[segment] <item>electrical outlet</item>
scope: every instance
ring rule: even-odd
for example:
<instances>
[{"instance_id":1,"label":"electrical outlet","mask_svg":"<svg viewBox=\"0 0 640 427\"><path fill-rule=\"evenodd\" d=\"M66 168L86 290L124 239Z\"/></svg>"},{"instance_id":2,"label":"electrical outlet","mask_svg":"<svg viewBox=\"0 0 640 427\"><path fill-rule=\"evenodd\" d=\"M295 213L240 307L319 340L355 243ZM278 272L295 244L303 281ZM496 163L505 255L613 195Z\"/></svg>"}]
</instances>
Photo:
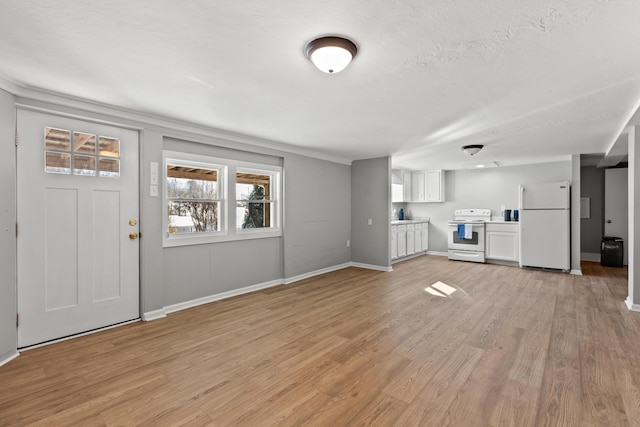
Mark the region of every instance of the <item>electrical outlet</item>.
<instances>
[{"instance_id":1,"label":"electrical outlet","mask_svg":"<svg viewBox=\"0 0 640 427\"><path fill-rule=\"evenodd\" d=\"M348 247L350 247L350 240L347 240L346 245Z\"/></svg>"}]
</instances>

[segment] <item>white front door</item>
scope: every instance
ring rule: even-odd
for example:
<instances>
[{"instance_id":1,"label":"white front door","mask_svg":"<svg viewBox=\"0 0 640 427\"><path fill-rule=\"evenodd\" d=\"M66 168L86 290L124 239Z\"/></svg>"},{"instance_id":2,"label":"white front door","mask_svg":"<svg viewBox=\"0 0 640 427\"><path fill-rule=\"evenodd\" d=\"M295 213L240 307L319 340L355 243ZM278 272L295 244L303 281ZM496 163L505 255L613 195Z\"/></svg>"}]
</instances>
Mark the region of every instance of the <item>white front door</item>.
<instances>
[{"instance_id":1,"label":"white front door","mask_svg":"<svg viewBox=\"0 0 640 427\"><path fill-rule=\"evenodd\" d=\"M604 233L606 236L619 237L623 239L624 265L628 264L628 168L613 168L605 170L605 216Z\"/></svg>"},{"instance_id":2,"label":"white front door","mask_svg":"<svg viewBox=\"0 0 640 427\"><path fill-rule=\"evenodd\" d=\"M19 110L17 118L18 145L17 150L17 207L18 229L17 245L18 329L18 347L24 347L138 318L139 302L138 185L138 133L134 131L31 111Z\"/></svg>"}]
</instances>

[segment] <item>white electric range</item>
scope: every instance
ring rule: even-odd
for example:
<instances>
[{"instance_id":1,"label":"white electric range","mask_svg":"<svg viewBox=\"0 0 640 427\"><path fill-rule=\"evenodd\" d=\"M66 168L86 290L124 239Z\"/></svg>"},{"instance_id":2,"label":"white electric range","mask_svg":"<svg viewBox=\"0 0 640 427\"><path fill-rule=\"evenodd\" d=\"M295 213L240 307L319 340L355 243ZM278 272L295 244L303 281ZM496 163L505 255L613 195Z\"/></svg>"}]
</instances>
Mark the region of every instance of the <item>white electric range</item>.
<instances>
[{"instance_id":1,"label":"white electric range","mask_svg":"<svg viewBox=\"0 0 640 427\"><path fill-rule=\"evenodd\" d=\"M454 211L454 219L448 222L447 232L448 236L448 258L451 260L458 260L485 263L485 222L491 220L491 209L459 209ZM462 230L458 226L463 225ZM466 237L464 231L466 231Z\"/></svg>"}]
</instances>

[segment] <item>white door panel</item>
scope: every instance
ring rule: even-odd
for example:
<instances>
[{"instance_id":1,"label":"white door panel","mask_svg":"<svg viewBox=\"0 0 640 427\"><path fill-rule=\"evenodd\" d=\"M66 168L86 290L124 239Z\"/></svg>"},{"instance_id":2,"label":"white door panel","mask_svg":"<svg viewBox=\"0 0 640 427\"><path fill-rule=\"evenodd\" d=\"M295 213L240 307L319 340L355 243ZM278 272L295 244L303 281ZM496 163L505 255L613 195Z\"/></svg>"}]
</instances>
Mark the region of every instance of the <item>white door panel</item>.
<instances>
[{"instance_id":1,"label":"white door panel","mask_svg":"<svg viewBox=\"0 0 640 427\"><path fill-rule=\"evenodd\" d=\"M570 199L569 194L570 188L568 182L556 182L554 183L541 183L521 185L520 188L521 194L520 209L570 209Z\"/></svg>"},{"instance_id":2,"label":"white door panel","mask_svg":"<svg viewBox=\"0 0 640 427\"><path fill-rule=\"evenodd\" d=\"M129 233L138 233L138 134L134 131L35 112L18 110L19 145L17 150L18 194L18 311L20 318L18 333L18 346L23 347L134 319L139 317L139 240L129 238ZM66 148L45 147L45 132L47 128L71 135ZM119 145L102 146L103 141L118 141ZM95 135L94 143L87 143L87 135ZM65 173L46 173L47 166L52 170ZM93 175L86 172L96 165ZM68 159L68 168L61 159Z\"/></svg>"},{"instance_id":3,"label":"white door panel","mask_svg":"<svg viewBox=\"0 0 640 427\"><path fill-rule=\"evenodd\" d=\"M566 270L570 270L569 228L570 210L522 210L520 214L520 266L539 267Z\"/></svg>"}]
</instances>

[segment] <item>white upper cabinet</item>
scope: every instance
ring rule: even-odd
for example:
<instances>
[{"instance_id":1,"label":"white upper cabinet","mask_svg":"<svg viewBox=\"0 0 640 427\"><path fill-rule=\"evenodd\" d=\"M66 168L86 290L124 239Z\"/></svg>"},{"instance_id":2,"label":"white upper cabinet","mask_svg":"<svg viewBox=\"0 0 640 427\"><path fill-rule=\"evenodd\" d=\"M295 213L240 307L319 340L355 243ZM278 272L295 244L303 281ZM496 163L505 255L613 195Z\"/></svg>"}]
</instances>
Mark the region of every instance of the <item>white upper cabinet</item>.
<instances>
[{"instance_id":1,"label":"white upper cabinet","mask_svg":"<svg viewBox=\"0 0 640 427\"><path fill-rule=\"evenodd\" d=\"M445 187L444 170L435 170L433 171L426 171L426 202L445 202Z\"/></svg>"},{"instance_id":2,"label":"white upper cabinet","mask_svg":"<svg viewBox=\"0 0 640 427\"><path fill-rule=\"evenodd\" d=\"M424 172L412 172L411 198L411 202L425 202L426 173Z\"/></svg>"},{"instance_id":3,"label":"white upper cabinet","mask_svg":"<svg viewBox=\"0 0 640 427\"><path fill-rule=\"evenodd\" d=\"M394 170L392 173L392 203L401 202L411 202L412 190L412 179L411 172L407 171L398 170Z\"/></svg>"}]
</instances>

